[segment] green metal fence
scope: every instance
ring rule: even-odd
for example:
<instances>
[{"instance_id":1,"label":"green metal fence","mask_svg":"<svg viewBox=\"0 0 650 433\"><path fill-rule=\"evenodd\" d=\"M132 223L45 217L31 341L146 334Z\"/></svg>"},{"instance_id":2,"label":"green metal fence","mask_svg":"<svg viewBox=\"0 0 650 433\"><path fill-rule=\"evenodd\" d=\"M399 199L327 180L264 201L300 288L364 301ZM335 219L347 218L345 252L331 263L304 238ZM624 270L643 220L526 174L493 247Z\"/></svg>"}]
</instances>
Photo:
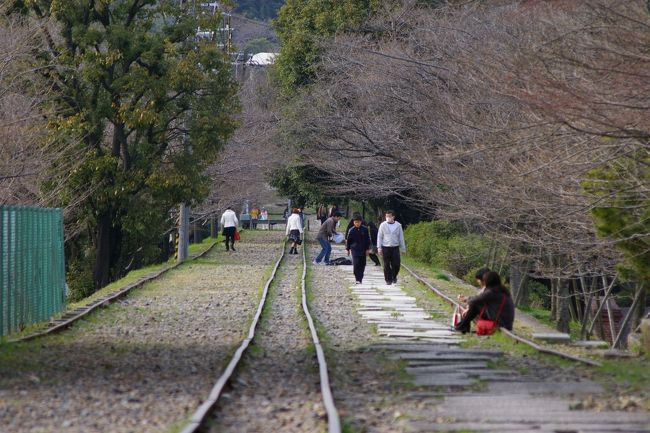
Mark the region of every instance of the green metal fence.
<instances>
[{"instance_id":1,"label":"green metal fence","mask_svg":"<svg viewBox=\"0 0 650 433\"><path fill-rule=\"evenodd\" d=\"M52 209L16 206L0 206L0 337L19 330L26 325L46 320L63 309L66 295L64 257L63 217L62 209Z\"/></svg>"}]
</instances>

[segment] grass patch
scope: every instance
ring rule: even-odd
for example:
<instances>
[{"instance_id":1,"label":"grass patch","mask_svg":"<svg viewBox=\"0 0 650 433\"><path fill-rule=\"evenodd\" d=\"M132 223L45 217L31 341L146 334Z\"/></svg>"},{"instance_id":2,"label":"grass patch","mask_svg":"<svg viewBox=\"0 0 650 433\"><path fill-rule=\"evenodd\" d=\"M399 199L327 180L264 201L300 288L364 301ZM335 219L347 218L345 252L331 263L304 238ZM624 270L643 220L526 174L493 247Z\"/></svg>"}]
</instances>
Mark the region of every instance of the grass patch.
<instances>
[{"instance_id":1,"label":"grass patch","mask_svg":"<svg viewBox=\"0 0 650 433\"><path fill-rule=\"evenodd\" d=\"M341 425L342 433L366 433L368 430L365 428L360 429L354 426L349 420L345 419L341 419Z\"/></svg>"},{"instance_id":2,"label":"grass patch","mask_svg":"<svg viewBox=\"0 0 650 433\"><path fill-rule=\"evenodd\" d=\"M614 387L622 388L628 392L635 393L643 393L647 396L650 395L650 357L646 356L632 359L614 360L604 360L603 365L596 370L596 379L603 383L607 387Z\"/></svg>"}]
</instances>

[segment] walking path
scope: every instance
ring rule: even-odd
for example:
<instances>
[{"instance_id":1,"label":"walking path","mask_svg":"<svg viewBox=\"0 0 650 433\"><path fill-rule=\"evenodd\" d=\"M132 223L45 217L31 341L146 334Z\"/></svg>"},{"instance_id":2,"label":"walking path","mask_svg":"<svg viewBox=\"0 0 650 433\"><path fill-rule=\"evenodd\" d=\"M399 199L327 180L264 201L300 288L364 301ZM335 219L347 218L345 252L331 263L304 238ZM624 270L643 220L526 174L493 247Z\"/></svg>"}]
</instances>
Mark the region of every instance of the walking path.
<instances>
[{"instance_id":1,"label":"walking path","mask_svg":"<svg viewBox=\"0 0 650 433\"><path fill-rule=\"evenodd\" d=\"M386 286L380 267L367 266L363 284L354 284L351 266L338 266L335 270L343 274L358 302L357 313L369 324L375 326L383 342L369 346L374 350L389 351L389 358L407 361L406 369L416 386L434 388L428 395L420 389L414 393L421 399L438 399L429 413L412 413L403 430L418 432L450 431L502 432L506 431L529 432L650 432L650 413L600 412L571 410L573 397L603 392L602 388L593 382L557 375L552 371L536 371L523 375L506 365L495 368L503 354L493 351L460 348L461 335L450 331L448 324L431 318L432 311L425 311L417 306L416 301L402 290L401 283ZM343 248L335 245L335 255L344 255Z\"/></svg>"}]
</instances>

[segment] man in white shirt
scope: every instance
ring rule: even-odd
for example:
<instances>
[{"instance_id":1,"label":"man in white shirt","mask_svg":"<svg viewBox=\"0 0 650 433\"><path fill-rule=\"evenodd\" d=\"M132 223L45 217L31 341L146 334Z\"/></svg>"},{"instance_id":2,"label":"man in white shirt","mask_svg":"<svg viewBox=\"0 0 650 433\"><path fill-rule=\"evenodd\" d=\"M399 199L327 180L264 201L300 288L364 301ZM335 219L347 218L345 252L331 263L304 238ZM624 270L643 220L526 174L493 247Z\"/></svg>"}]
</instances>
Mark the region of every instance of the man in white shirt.
<instances>
[{"instance_id":1,"label":"man in white shirt","mask_svg":"<svg viewBox=\"0 0 650 433\"><path fill-rule=\"evenodd\" d=\"M401 264L400 249L406 252L403 230L401 224L395 220L395 212L389 209L385 214L385 221L381 223L378 230L377 241L378 253L383 257L383 267L386 284L390 285L397 282L397 278Z\"/></svg>"},{"instance_id":2,"label":"man in white shirt","mask_svg":"<svg viewBox=\"0 0 650 433\"><path fill-rule=\"evenodd\" d=\"M238 224L238 220L235 213L230 206L226 210L222 215L220 222L223 228L222 233L225 238L225 243L226 249L228 252L231 248L234 252L235 250L234 246L235 238L236 228Z\"/></svg>"}]
</instances>

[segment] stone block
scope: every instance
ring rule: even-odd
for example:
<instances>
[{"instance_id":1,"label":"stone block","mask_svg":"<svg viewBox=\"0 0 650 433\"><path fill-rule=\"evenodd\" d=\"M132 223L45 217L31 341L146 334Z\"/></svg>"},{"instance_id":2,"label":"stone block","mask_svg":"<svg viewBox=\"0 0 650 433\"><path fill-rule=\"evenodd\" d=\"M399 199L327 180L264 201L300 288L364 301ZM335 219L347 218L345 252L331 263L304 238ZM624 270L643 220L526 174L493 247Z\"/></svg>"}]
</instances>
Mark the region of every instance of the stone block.
<instances>
[{"instance_id":1,"label":"stone block","mask_svg":"<svg viewBox=\"0 0 650 433\"><path fill-rule=\"evenodd\" d=\"M641 349L645 354L650 354L650 319L643 319L641 323L641 336L640 341Z\"/></svg>"},{"instance_id":2,"label":"stone block","mask_svg":"<svg viewBox=\"0 0 650 433\"><path fill-rule=\"evenodd\" d=\"M550 343L566 343L570 342L570 336L565 333L532 333L532 339L539 340Z\"/></svg>"}]
</instances>

